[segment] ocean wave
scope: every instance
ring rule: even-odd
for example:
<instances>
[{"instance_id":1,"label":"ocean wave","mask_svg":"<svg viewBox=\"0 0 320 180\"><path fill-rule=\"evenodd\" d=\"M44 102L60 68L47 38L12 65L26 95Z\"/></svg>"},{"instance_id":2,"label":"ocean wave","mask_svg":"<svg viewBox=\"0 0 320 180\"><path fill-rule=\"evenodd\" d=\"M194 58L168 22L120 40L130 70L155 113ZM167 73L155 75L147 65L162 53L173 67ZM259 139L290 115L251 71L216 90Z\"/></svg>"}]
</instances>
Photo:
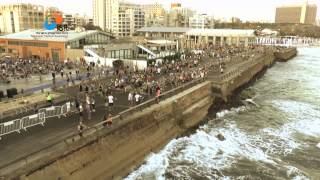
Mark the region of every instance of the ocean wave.
<instances>
[{"instance_id":1,"label":"ocean wave","mask_svg":"<svg viewBox=\"0 0 320 180\"><path fill-rule=\"evenodd\" d=\"M275 100L274 102L273 100L273 105L285 113L288 118L290 122L284 125L284 128L291 132L292 133L297 132L306 135L316 137L320 137L320 113L319 109L315 106L308 103L294 101L286 100Z\"/></svg>"},{"instance_id":2,"label":"ocean wave","mask_svg":"<svg viewBox=\"0 0 320 180\"><path fill-rule=\"evenodd\" d=\"M287 174L288 178L290 178L292 180L309 180L309 178L301 171L297 168L292 166L286 166L287 170Z\"/></svg>"}]
</instances>

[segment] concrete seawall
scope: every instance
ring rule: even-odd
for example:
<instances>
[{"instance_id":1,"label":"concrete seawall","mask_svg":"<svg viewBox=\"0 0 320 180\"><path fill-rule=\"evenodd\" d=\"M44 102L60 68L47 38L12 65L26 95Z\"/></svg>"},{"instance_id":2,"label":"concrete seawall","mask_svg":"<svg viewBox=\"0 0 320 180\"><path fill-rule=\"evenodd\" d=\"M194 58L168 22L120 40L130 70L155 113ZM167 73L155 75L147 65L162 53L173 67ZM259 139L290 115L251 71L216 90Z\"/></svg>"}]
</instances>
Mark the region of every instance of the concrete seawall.
<instances>
[{"instance_id":1,"label":"concrete seawall","mask_svg":"<svg viewBox=\"0 0 320 180\"><path fill-rule=\"evenodd\" d=\"M198 126L208 114L208 110L215 102L216 98L221 98L228 102L228 97L232 95L234 91L243 86L256 77L257 74L269 67L276 59L274 51L271 50L256 57L251 61L241 64L241 66L221 76L219 80L214 80L209 77L205 80L198 80L168 92L166 99L159 103L155 103L151 100L139 106L122 113L114 119L114 123L111 128L104 127L100 124L90 129L84 133L84 138L80 138L76 136L66 139L45 149L0 169L0 177L2 176L6 179L11 179L15 178L35 180L52 179L73 179L77 180L86 179L111 179L124 176L142 163L145 157L151 152L157 151L171 140L188 131L190 128ZM286 57L296 49L291 49L291 51L283 51Z\"/></svg>"},{"instance_id":2,"label":"concrete seawall","mask_svg":"<svg viewBox=\"0 0 320 180\"><path fill-rule=\"evenodd\" d=\"M274 53L277 61L284 62L285 62L291 59L297 55L297 53L298 53L296 48L289 48L287 49L282 49L281 51L277 51Z\"/></svg>"}]
</instances>

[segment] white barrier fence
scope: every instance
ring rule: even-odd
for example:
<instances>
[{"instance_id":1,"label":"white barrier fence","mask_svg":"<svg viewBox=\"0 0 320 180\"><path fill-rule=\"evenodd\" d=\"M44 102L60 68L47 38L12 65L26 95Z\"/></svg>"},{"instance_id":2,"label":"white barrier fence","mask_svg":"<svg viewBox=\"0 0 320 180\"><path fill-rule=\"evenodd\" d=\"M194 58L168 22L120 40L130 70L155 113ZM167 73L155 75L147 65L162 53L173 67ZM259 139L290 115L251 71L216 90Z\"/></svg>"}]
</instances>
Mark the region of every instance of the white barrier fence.
<instances>
[{"instance_id":1,"label":"white barrier fence","mask_svg":"<svg viewBox=\"0 0 320 180\"><path fill-rule=\"evenodd\" d=\"M48 118L56 117L60 118L61 116L65 116L69 113L77 111L76 110L76 108L74 104L70 102L67 102L67 103L61 106L54 106L40 109L37 114L32 115L24 117L20 119L18 119L0 124L0 141L2 136L15 132L16 132L20 133L21 128L22 129L26 131L28 127L29 128L40 124L43 126Z\"/></svg>"}]
</instances>

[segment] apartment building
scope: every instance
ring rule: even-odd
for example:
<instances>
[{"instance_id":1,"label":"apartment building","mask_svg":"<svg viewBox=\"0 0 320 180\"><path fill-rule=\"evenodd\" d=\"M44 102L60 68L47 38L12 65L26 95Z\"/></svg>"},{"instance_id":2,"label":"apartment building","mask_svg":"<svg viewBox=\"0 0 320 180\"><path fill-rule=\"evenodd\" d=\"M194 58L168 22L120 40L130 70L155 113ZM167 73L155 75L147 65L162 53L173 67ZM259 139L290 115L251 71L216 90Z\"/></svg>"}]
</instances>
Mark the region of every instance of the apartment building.
<instances>
[{"instance_id":1,"label":"apartment building","mask_svg":"<svg viewBox=\"0 0 320 180\"><path fill-rule=\"evenodd\" d=\"M94 13L93 19L94 25L101 27L104 31L110 31L114 33L116 37L120 37L132 36L136 30L144 26L145 14L142 10L141 5L126 2L117 0L93 0L93 15Z\"/></svg>"},{"instance_id":2,"label":"apartment building","mask_svg":"<svg viewBox=\"0 0 320 180\"><path fill-rule=\"evenodd\" d=\"M189 27L189 18L196 14L195 11L191 10L192 9L181 7L183 6L179 3L172 3L171 6L171 8L167 13L165 17L165 26L170 27Z\"/></svg>"},{"instance_id":3,"label":"apartment building","mask_svg":"<svg viewBox=\"0 0 320 180\"><path fill-rule=\"evenodd\" d=\"M205 14L196 14L191 17L189 17L189 26L190 28L201 29L205 29L205 28L209 29L214 28L214 21L213 17L208 16Z\"/></svg>"},{"instance_id":4,"label":"apartment building","mask_svg":"<svg viewBox=\"0 0 320 180\"><path fill-rule=\"evenodd\" d=\"M291 5L286 5L279 7L276 8L275 22L278 23L282 23L309 24L316 24L317 6L314 4L308 4L307 2L303 4Z\"/></svg>"},{"instance_id":5,"label":"apartment building","mask_svg":"<svg viewBox=\"0 0 320 180\"><path fill-rule=\"evenodd\" d=\"M149 27L152 26L163 26L164 24L165 15L166 13L162 5L158 3L153 3L155 4L149 4L143 5L141 6L143 11L145 14L145 26Z\"/></svg>"},{"instance_id":6,"label":"apartment building","mask_svg":"<svg viewBox=\"0 0 320 180\"><path fill-rule=\"evenodd\" d=\"M44 18L44 8L43 6L30 4L16 3L18 4L14 4L2 5L0 7L0 32L3 33L13 33L23 31L29 29L41 29L43 28Z\"/></svg>"}]
</instances>

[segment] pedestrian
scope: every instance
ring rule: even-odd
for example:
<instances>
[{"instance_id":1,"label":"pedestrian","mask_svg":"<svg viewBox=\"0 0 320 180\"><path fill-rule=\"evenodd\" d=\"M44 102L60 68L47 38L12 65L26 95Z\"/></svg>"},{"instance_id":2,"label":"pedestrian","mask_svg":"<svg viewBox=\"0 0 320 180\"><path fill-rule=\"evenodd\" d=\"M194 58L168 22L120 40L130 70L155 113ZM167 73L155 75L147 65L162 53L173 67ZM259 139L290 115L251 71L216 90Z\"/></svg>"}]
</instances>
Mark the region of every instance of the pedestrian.
<instances>
[{"instance_id":1,"label":"pedestrian","mask_svg":"<svg viewBox=\"0 0 320 180\"><path fill-rule=\"evenodd\" d=\"M90 102L91 102L91 106L92 112L93 112L97 111L95 109L95 97L93 96Z\"/></svg>"},{"instance_id":2,"label":"pedestrian","mask_svg":"<svg viewBox=\"0 0 320 180\"><path fill-rule=\"evenodd\" d=\"M133 104L133 94L130 92L129 91L128 97L128 101L130 106L134 105Z\"/></svg>"},{"instance_id":3,"label":"pedestrian","mask_svg":"<svg viewBox=\"0 0 320 180\"><path fill-rule=\"evenodd\" d=\"M47 97L47 102L51 105L49 106L53 106L53 96L49 93L51 92L48 92Z\"/></svg>"},{"instance_id":4,"label":"pedestrian","mask_svg":"<svg viewBox=\"0 0 320 180\"><path fill-rule=\"evenodd\" d=\"M134 97L135 99L135 103L137 106L140 102L140 96L138 92L136 92Z\"/></svg>"},{"instance_id":5,"label":"pedestrian","mask_svg":"<svg viewBox=\"0 0 320 180\"><path fill-rule=\"evenodd\" d=\"M82 102L79 106L79 120L82 121L83 121L83 114L84 108L83 110Z\"/></svg>"},{"instance_id":6,"label":"pedestrian","mask_svg":"<svg viewBox=\"0 0 320 180\"><path fill-rule=\"evenodd\" d=\"M61 70L60 74L61 72L61 76L63 79L64 74L64 70L62 68Z\"/></svg>"},{"instance_id":7,"label":"pedestrian","mask_svg":"<svg viewBox=\"0 0 320 180\"><path fill-rule=\"evenodd\" d=\"M66 104L66 112L65 116L68 116L71 112L70 113L71 109L71 103L69 100Z\"/></svg>"},{"instance_id":8,"label":"pedestrian","mask_svg":"<svg viewBox=\"0 0 320 180\"><path fill-rule=\"evenodd\" d=\"M110 113L107 117L105 114L103 126L107 126L108 127L112 125L112 116Z\"/></svg>"},{"instance_id":9,"label":"pedestrian","mask_svg":"<svg viewBox=\"0 0 320 180\"><path fill-rule=\"evenodd\" d=\"M108 103L109 111L111 111L113 106L114 106L114 97L111 93L108 97Z\"/></svg>"},{"instance_id":10,"label":"pedestrian","mask_svg":"<svg viewBox=\"0 0 320 180\"><path fill-rule=\"evenodd\" d=\"M156 88L156 97L158 104L160 100L161 90L161 89L158 85Z\"/></svg>"},{"instance_id":11,"label":"pedestrian","mask_svg":"<svg viewBox=\"0 0 320 180\"><path fill-rule=\"evenodd\" d=\"M85 92L88 93L89 91L89 86L87 84L85 87Z\"/></svg>"},{"instance_id":12,"label":"pedestrian","mask_svg":"<svg viewBox=\"0 0 320 180\"><path fill-rule=\"evenodd\" d=\"M86 124L85 126L82 121L80 121L78 127L78 133L80 137L83 137L83 132L85 128L87 128Z\"/></svg>"}]
</instances>

